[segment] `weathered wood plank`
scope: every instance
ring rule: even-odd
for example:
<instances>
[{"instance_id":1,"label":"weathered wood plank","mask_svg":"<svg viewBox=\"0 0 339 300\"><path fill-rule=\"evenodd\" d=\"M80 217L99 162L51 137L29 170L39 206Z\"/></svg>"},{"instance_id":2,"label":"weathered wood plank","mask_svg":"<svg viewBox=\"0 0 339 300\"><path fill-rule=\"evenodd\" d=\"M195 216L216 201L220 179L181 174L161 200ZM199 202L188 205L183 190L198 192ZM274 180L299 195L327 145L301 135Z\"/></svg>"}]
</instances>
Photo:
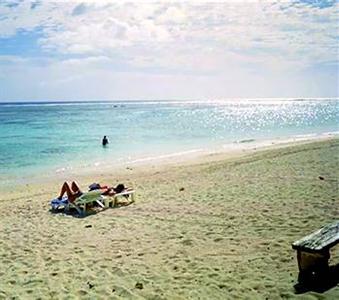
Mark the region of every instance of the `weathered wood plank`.
<instances>
[{"instance_id":1,"label":"weathered wood plank","mask_svg":"<svg viewBox=\"0 0 339 300\"><path fill-rule=\"evenodd\" d=\"M331 224L325 226L319 230L297 241L292 244L293 249L305 251L310 252L317 252L325 250L330 248L339 242L339 220Z\"/></svg>"}]
</instances>

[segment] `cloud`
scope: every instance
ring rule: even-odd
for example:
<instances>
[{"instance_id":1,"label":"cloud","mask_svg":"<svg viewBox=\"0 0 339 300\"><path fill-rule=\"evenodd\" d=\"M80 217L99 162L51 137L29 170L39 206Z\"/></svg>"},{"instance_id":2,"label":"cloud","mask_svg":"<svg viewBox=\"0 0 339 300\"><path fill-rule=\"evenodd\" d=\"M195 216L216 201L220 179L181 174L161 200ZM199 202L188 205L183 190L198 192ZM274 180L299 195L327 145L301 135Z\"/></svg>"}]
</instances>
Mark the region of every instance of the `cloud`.
<instances>
[{"instance_id":1,"label":"cloud","mask_svg":"<svg viewBox=\"0 0 339 300\"><path fill-rule=\"evenodd\" d=\"M77 5L77 7L76 5L72 11L72 15L74 16L84 14L86 12L87 8L87 7L85 3L81 3Z\"/></svg>"},{"instance_id":2,"label":"cloud","mask_svg":"<svg viewBox=\"0 0 339 300\"><path fill-rule=\"evenodd\" d=\"M208 49L224 50L260 58L261 54L271 53L292 63L302 58L304 65L317 61L328 60L328 56L334 58L336 54L337 32L336 11L339 7L337 2L322 9L305 3L281 2L245 2L241 3L229 2L212 3L206 2L185 2L181 3L171 2L137 3L122 2L118 4L111 1L95 2L96 1L46 2L36 3L32 11L32 1L23 1L11 6L1 6L0 36L12 36L19 30L33 30L41 27L43 36L39 42L44 51L56 51L63 54L96 55L113 55L118 52L127 55L137 47L146 56L135 60L150 61L147 57L152 55L155 48L165 53L167 49L177 49L175 56L182 54L182 58L186 58L186 53L192 48L191 56L197 54L197 58Z\"/></svg>"},{"instance_id":3,"label":"cloud","mask_svg":"<svg viewBox=\"0 0 339 300\"><path fill-rule=\"evenodd\" d=\"M40 51L35 58L25 57L0 57L0 68L8 73L27 70L41 79L40 90L59 86L68 91L86 84L86 80L96 80L92 75L102 76L123 84L121 78L138 85L137 80L141 80L143 74L144 81L150 83L152 78L167 90L164 80L170 80L184 90L183 85L174 77L181 78L192 94L191 82L195 84L204 83L220 93L228 91L218 85L224 85L228 83L241 89L241 83L237 83L246 80L256 82L259 90L264 91L264 78L273 77L278 74L282 82L282 76L301 79L300 72L310 70L320 70L320 66L328 66L329 62L337 63L338 24L337 20L338 2L327 1L325 5L313 5L312 2L286 1L278 2L260 1L142 1L138 2L122 1L92 1L88 0L58 1L0 1L0 44L7 39L18 37L18 32L38 32L37 41ZM267 79L275 88L279 85ZM127 79L126 73L130 73L131 79ZM320 76L323 81L326 76ZM108 82L101 77L102 82Z\"/></svg>"}]
</instances>

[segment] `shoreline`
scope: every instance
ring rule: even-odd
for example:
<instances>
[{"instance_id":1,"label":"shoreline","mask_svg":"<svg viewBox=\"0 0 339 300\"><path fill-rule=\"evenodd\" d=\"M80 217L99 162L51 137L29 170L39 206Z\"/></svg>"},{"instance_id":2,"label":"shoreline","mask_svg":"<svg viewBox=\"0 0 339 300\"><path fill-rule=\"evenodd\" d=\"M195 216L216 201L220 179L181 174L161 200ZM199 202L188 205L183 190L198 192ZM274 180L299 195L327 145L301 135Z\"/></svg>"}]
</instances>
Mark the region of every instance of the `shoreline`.
<instances>
[{"instance_id":1,"label":"shoreline","mask_svg":"<svg viewBox=\"0 0 339 300\"><path fill-rule=\"evenodd\" d=\"M66 169L62 171L52 168L43 172L43 176L34 174L24 175L23 177L13 178L5 174L1 175L3 179L0 185L3 188L24 186L25 185L35 185L41 183L46 184L50 184L57 181L61 183L67 180L71 180L82 181L84 178L87 182L92 176L94 181L96 177L106 177L113 173L120 175L131 173L132 170L138 171L139 169L143 171L151 170L155 168L164 168L173 166L188 165L192 165L240 157L254 153L267 150L272 150L302 144L339 138L339 132L332 132L330 133L312 134L293 136L285 138L253 140L242 140L235 142L224 144L203 149L203 148L152 156L142 157L128 161L124 161L120 163L115 162L106 165L96 163L90 165Z\"/></svg>"},{"instance_id":2,"label":"shoreline","mask_svg":"<svg viewBox=\"0 0 339 300\"><path fill-rule=\"evenodd\" d=\"M157 174L167 173L180 168L193 168L196 166L223 163L249 158L254 155L273 151L281 149L306 145L314 143L339 140L338 135L330 135L324 134L319 136L294 138L275 140L267 140L255 143L245 143L236 145L232 148L225 148L224 151L210 151L203 153L194 153L197 155L185 156L175 156L174 160L170 157L162 158L159 162L158 160L137 162L134 164L126 164L115 167L110 166L99 170L95 168L73 172L59 174L55 173L31 178L2 185L3 191L0 196L0 202L10 199L18 199L27 197L27 195L41 194L40 190L47 194L46 199L52 199L56 197L59 192L61 185L66 181L77 181L83 190L92 183L95 182L111 186L122 183L128 186L134 187L139 177L150 176Z\"/></svg>"}]
</instances>

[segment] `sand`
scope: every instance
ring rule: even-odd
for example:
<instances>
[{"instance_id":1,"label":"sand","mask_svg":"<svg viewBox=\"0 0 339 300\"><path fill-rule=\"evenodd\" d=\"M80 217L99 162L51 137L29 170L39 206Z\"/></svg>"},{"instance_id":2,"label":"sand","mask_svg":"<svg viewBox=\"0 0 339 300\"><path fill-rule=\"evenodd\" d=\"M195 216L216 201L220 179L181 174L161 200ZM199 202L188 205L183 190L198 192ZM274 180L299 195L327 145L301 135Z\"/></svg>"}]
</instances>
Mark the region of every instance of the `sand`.
<instances>
[{"instance_id":1,"label":"sand","mask_svg":"<svg viewBox=\"0 0 339 300\"><path fill-rule=\"evenodd\" d=\"M325 224L338 219L339 212L338 185L339 139L329 140L230 155L214 155L193 162L168 165L152 165L99 174L86 175L77 179L83 187L94 181L111 184L123 182L137 190L137 201L131 205L108 209L84 218L50 213L49 200L55 197L62 183L59 179L44 182L42 187L35 183L9 188L2 192L0 203L0 299L272 299L291 298L314 299L339 299L338 286L323 293L309 292L298 295L293 292L298 273L295 251L291 247L291 243ZM332 248L331 264L339 263L339 246Z\"/></svg>"}]
</instances>

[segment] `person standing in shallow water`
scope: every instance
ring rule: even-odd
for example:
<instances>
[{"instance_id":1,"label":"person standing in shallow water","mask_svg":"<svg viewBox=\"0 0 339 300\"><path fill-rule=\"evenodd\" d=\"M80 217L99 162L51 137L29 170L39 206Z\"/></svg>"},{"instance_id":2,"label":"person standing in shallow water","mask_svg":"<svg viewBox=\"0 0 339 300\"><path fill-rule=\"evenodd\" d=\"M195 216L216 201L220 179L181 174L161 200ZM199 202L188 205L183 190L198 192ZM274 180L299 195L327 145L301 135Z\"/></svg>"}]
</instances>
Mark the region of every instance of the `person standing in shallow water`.
<instances>
[{"instance_id":1,"label":"person standing in shallow water","mask_svg":"<svg viewBox=\"0 0 339 300\"><path fill-rule=\"evenodd\" d=\"M109 143L107 138L108 137L104 136L102 141L102 145L105 146Z\"/></svg>"}]
</instances>

